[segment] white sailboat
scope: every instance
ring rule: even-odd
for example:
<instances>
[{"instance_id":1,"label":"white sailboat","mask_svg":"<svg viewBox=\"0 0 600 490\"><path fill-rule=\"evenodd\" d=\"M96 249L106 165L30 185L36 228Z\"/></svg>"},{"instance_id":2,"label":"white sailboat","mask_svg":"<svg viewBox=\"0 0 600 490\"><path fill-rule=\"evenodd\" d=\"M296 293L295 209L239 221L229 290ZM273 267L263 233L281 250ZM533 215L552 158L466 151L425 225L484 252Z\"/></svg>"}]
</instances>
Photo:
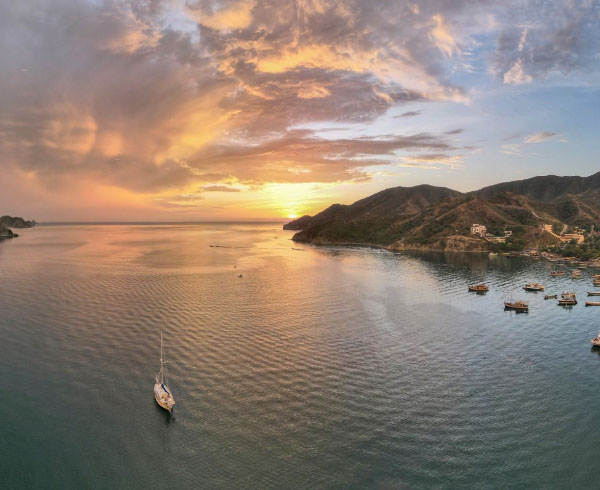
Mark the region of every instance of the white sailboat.
<instances>
[{"instance_id":1,"label":"white sailboat","mask_svg":"<svg viewBox=\"0 0 600 490\"><path fill-rule=\"evenodd\" d=\"M154 386L154 395L157 403L163 408L171 412L175 403L174 398L169 388L168 388L166 379L167 377L164 365L167 361L163 358L163 349L162 330L161 332L161 346L160 369L159 373L156 376L156 382Z\"/></svg>"}]
</instances>

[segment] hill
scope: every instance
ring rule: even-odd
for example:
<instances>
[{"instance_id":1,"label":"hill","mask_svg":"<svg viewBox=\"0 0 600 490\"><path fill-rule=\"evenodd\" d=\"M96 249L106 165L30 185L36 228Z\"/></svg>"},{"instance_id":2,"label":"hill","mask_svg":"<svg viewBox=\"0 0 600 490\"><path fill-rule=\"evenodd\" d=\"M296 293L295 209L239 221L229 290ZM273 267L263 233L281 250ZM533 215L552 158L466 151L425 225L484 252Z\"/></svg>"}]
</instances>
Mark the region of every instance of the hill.
<instances>
[{"instance_id":1,"label":"hill","mask_svg":"<svg viewBox=\"0 0 600 490\"><path fill-rule=\"evenodd\" d=\"M573 226L590 226L600 223L600 173L588 177L567 177L547 176L499 184L465 194L447 188L424 185L413 187L398 187L385 190L349 205L335 204L312 217L306 216L285 225L285 229L300 230L293 237L294 241L309 242L316 244L352 244L375 245L397 250L416 249L483 251L499 247L471 233L471 225L475 223L485 224L491 234L503 236L505 229L514 232L504 249L534 248L559 243L557 236L542 229L542 224L550 224L563 230Z\"/></svg>"}]
</instances>

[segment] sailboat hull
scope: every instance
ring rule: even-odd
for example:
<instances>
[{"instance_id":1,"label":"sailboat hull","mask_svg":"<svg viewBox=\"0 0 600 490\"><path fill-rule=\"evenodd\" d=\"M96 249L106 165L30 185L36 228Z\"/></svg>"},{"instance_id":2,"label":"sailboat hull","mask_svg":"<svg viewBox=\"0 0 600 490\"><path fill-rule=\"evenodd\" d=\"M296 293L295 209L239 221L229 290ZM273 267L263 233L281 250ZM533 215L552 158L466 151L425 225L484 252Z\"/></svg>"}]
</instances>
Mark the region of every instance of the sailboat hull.
<instances>
[{"instance_id":1,"label":"sailboat hull","mask_svg":"<svg viewBox=\"0 0 600 490\"><path fill-rule=\"evenodd\" d=\"M161 384L157 383L154 387L154 393L155 399L159 406L168 411L172 413L173 407L175 404L174 398L168 392L164 390Z\"/></svg>"}]
</instances>

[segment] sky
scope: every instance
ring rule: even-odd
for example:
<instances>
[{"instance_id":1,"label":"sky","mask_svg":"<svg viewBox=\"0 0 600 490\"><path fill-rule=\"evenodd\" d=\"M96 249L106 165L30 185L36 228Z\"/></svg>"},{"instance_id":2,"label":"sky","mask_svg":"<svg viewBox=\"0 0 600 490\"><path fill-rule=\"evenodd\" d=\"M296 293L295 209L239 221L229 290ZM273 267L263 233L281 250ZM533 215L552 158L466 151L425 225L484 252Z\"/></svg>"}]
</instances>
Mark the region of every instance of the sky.
<instances>
[{"instance_id":1,"label":"sky","mask_svg":"<svg viewBox=\"0 0 600 490\"><path fill-rule=\"evenodd\" d=\"M593 0L394 0L133 0L21 0L0 2L0 213L47 221L192 221L283 220L317 212L332 203L349 203L388 187L430 184L468 192L494 183L542 175L590 175L600 170L600 2Z\"/></svg>"}]
</instances>

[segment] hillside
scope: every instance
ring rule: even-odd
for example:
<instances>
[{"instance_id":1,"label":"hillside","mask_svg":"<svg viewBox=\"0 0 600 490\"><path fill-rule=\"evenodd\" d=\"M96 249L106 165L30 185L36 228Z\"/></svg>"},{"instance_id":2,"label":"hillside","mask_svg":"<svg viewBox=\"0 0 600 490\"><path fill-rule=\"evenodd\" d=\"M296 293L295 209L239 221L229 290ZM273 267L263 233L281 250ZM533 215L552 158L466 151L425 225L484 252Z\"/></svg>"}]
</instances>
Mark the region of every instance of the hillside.
<instances>
[{"instance_id":1,"label":"hillside","mask_svg":"<svg viewBox=\"0 0 600 490\"><path fill-rule=\"evenodd\" d=\"M531 248L554 244L559 241L553 234L543 231L541 225L545 223L565 228L577 225L586 226L600 223L600 173L587 178L547 176L500 184L465 194L450 189L423 185L409 188L399 187L385 190L349 205L334 204L313 217L306 216L285 225L285 229L300 230L292 237L296 241L323 244L359 244L383 246L394 250L417 249L484 251L493 248L487 241L470 233L472 223L484 223L492 234L503 235L505 229L514 231L508 246L514 248Z\"/></svg>"}]
</instances>

